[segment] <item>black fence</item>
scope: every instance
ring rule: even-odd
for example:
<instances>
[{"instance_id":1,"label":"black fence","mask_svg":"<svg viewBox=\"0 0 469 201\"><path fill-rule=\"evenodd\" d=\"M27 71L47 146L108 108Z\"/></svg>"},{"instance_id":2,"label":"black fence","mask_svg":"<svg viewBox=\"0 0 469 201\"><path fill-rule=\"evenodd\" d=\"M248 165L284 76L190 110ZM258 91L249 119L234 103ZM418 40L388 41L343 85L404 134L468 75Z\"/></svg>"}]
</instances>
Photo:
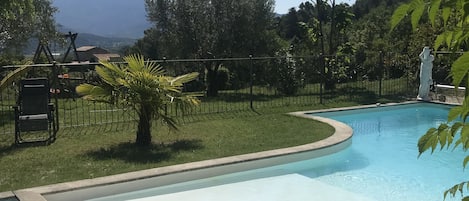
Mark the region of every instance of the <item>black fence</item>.
<instances>
[{"instance_id":1,"label":"black fence","mask_svg":"<svg viewBox=\"0 0 469 201\"><path fill-rule=\"evenodd\" d=\"M174 107L168 106L167 113L177 117L251 110L296 105L309 105L348 102L354 102L358 104L368 104L386 101L400 101L416 97L418 89L417 73L419 62L418 57L411 57L394 54L379 53L367 57L373 57L372 62L362 62L359 56L342 55L326 56L317 55L300 57L288 55L277 57L257 57L214 59L173 60L161 60L155 61L161 64L169 75L177 75L190 72L200 72L200 78L184 86L186 92L201 92L205 95L199 99L203 102L198 106L183 112ZM81 63L77 64L52 64L34 65L25 77L48 77L51 82L51 92L52 100L58 107L56 112L59 119L60 128L96 125L111 126L117 123L135 120L136 116L132 110L101 103L86 101L77 96L74 89L78 84L97 81L99 79L93 69L99 63ZM16 105L17 87L14 83L0 94L0 134L14 133L14 114L12 106ZM3 76L20 66L3 66L0 73ZM216 88L208 93L207 86L210 79L211 86ZM212 72L216 72L216 76L210 77Z\"/></svg>"}]
</instances>

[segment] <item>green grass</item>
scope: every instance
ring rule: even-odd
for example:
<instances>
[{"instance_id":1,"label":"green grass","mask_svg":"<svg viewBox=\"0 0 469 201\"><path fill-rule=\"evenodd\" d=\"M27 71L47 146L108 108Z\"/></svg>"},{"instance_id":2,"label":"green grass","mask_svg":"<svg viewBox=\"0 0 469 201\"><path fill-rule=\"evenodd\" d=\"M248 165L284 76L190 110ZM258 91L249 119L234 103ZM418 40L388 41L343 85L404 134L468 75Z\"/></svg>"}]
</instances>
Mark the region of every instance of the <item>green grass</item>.
<instances>
[{"instance_id":1,"label":"green grass","mask_svg":"<svg viewBox=\"0 0 469 201\"><path fill-rule=\"evenodd\" d=\"M59 132L57 141L49 146L40 146L18 147L12 145L13 141L13 135L0 135L0 192L75 180L85 179L145 169L229 156L275 149L304 144L320 140L330 136L334 131L332 127L315 121L288 116L285 112L323 108L332 106L319 105L304 107L287 107L262 110L255 112L251 111L206 115L196 115L182 119L179 132L174 133L163 127L153 125L153 146L145 148L134 147L135 127L132 123L122 123L113 127L101 126L95 126L63 129ZM356 103L345 103L337 106L344 106Z\"/></svg>"}]
</instances>

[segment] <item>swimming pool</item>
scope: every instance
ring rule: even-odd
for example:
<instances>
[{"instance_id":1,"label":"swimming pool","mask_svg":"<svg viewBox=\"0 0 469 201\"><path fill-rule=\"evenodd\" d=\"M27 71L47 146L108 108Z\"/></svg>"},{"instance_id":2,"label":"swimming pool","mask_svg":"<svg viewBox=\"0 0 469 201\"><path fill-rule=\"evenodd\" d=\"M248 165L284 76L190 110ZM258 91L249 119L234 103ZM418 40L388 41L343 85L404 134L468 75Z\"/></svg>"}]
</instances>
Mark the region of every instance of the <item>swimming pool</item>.
<instances>
[{"instance_id":1,"label":"swimming pool","mask_svg":"<svg viewBox=\"0 0 469 201\"><path fill-rule=\"evenodd\" d=\"M429 129L445 121L450 106L434 104L418 103L398 106L379 107L364 109L333 112L325 112L310 114L334 119L347 123L354 129L353 141L352 145L337 153L312 159L264 168L174 184L127 193L92 199L87 200L92 201L124 200L141 201L192 200L208 201L213 200L241 200L245 201L270 200L280 201L295 200L331 200L384 201L399 200L404 201L431 200L442 200L444 190L466 179L462 166L464 155L461 150L436 152L432 155L425 153L418 159L417 142L419 137Z\"/></svg>"}]
</instances>

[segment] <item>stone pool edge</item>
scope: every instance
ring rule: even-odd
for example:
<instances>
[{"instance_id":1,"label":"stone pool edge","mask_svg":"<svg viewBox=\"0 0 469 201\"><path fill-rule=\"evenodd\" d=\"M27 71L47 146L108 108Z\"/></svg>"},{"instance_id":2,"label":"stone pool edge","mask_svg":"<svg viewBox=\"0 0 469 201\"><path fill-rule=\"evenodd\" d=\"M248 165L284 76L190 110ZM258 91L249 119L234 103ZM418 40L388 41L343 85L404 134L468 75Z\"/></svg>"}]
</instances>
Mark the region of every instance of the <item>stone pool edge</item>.
<instances>
[{"instance_id":1,"label":"stone pool edge","mask_svg":"<svg viewBox=\"0 0 469 201\"><path fill-rule=\"evenodd\" d=\"M333 111L336 109L321 110L296 112L288 113L293 116L315 120L328 124L335 128L334 134L323 140L303 145L266 151L201 161L149 169L126 173L95 178L55 184L18 190L14 191L0 193L0 199L12 197L17 197L19 201L47 201L46 196L51 194L55 194L71 192L76 190L85 189L139 180L158 177L173 174L198 170L202 169L227 166L230 165L275 158L283 156L293 156L289 159L278 163L278 164L306 159L305 156L301 156L302 153L310 152L314 151L318 152L318 156L329 154L339 151L347 147L351 144L351 139L353 132L352 128L345 124L331 119L316 116L308 115L308 113L315 112ZM371 106L358 106L352 108L362 108ZM335 149L332 147L338 147Z\"/></svg>"}]
</instances>

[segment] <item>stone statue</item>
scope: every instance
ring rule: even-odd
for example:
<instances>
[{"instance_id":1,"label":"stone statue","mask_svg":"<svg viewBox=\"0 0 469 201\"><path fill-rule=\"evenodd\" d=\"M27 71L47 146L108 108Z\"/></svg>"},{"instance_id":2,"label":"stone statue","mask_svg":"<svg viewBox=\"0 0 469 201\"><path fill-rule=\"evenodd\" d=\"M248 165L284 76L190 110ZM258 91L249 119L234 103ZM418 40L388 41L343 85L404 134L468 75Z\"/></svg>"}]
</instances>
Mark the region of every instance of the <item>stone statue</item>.
<instances>
[{"instance_id":1,"label":"stone statue","mask_svg":"<svg viewBox=\"0 0 469 201\"><path fill-rule=\"evenodd\" d=\"M427 101L431 100L430 95L429 97L430 87L432 83L432 71L434 56L430 54L430 48L428 47L424 47L422 52L421 52L419 56L421 60L420 71L420 81L419 92L417 98L419 100L423 100Z\"/></svg>"}]
</instances>

